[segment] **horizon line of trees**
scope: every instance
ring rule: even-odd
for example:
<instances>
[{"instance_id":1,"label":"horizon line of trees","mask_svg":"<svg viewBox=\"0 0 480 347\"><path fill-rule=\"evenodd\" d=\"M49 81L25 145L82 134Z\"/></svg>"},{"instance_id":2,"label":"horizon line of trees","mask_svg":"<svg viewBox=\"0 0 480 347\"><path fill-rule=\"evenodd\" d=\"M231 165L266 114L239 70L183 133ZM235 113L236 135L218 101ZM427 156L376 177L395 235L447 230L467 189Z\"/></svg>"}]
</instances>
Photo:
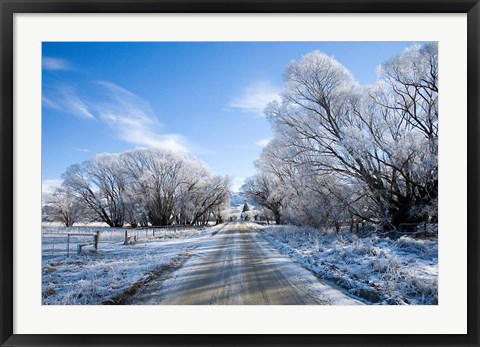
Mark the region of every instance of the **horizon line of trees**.
<instances>
[{"instance_id":1,"label":"horizon line of trees","mask_svg":"<svg viewBox=\"0 0 480 347\"><path fill-rule=\"evenodd\" d=\"M256 162L257 174L246 181L242 188L243 193L271 212L277 223L288 223L318 227L334 227L337 231L343 226L361 222L373 223L379 231L394 230L402 223L414 223L438 220L438 43L429 42L413 45L378 67L378 81L372 86L360 86L346 68L333 58L317 51L305 55L299 62L293 61L287 68L284 75L285 85L279 101L274 101L267 106L265 113L274 130L274 136Z\"/></svg>"},{"instance_id":2,"label":"horizon line of trees","mask_svg":"<svg viewBox=\"0 0 480 347\"><path fill-rule=\"evenodd\" d=\"M197 159L157 148L141 148L122 153L112 153L100 154L91 159L80 164L71 165L62 175L62 185L51 193L43 196L43 209L47 219L58 221L68 227L79 221L101 221L112 227L121 227L127 224L133 227L142 226L187 225L206 224L212 215L218 224L224 219L222 212L228 205L231 193L229 176L214 176L205 164Z\"/></svg>"}]
</instances>

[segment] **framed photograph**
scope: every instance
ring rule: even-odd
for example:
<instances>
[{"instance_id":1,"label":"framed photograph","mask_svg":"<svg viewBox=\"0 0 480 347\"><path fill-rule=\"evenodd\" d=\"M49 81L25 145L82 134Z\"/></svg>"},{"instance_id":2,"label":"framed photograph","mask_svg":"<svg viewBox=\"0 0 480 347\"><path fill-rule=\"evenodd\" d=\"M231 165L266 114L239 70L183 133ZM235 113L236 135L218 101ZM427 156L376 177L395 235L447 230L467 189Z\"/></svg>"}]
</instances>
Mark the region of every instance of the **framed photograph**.
<instances>
[{"instance_id":1,"label":"framed photograph","mask_svg":"<svg viewBox=\"0 0 480 347\"><path fill-rule=\"evenodd\" d=\"M51 0L31 2L1 0L1 130L1 310L0 343L5 346L42 345L240 345L318 345L322 346L415 345L479 346L479 303L478 232L479 1L255 1L82 1Z\"/></svg>"}]
</instances>

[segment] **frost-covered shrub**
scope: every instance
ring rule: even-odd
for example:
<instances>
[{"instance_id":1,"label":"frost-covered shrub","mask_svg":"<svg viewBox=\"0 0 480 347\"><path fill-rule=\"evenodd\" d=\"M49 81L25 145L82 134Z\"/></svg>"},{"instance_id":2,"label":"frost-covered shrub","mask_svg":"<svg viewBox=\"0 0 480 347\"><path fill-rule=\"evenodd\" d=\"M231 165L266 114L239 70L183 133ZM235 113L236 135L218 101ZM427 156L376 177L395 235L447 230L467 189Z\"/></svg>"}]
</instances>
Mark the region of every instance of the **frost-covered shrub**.
<instances>
[{"instance_id":1,"label":"frost-covered shrub","mask_svg":"<svg viewBox=\"0 0 480 347\"><path fill-rule=\"evenodd\" d=\"M418 240L405 236L397 240L375 236L361 238L348 233L328 232L305 227L283 226L274 226L264 229L263 235L279 249L300 261L303 265L316 273L322 278L332 281L348 290L353 294L375 303L392 304L437 304L438 298L438 287L437 283L438 269L438 242L431 240Z\"/></svg>"}]
</instances>

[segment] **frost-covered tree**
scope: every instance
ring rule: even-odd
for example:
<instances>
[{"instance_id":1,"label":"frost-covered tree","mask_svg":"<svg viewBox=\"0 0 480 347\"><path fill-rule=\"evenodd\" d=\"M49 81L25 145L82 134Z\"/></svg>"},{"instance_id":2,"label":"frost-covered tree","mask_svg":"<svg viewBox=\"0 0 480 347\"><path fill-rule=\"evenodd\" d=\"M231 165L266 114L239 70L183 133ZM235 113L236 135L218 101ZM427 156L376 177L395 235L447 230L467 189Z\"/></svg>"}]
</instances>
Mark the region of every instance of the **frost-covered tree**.
<instances>
[{"instance_id":1,"label":"frost-covered tree","mask_svg":"<svg viewBox=\"0 0 480 347\"><path fill-rule=\"evenodd\" d=\"M376 102L383 107L393 111L397 117L408 123L407 129L416 129L431 141L431 149L435 154L437 150L438 128L438 43L432 42L421 45L417 44L410 47L402 54L393 58L379 67L380 82L385 92L383 98L376 98Z\"/></svg>"},{"instance_id":2,"label":"frost-covered tree","mask_svg":"<svg viewBox=\"0 0 480 347\"><path fill-rule=\"evenodd\" d=\"M133 151L128 152L123 155L124 163L128 181L133 190L142 197L143 206L146 212L149 222L153 225L167 225L171 223L171 219L174 213L176 192L181 182L185 164L181 157L170 152L157 149L138 149Z\"/></svg>"},{"instance_id":3,"label":"frost-covered tree","mask_svg":"<svg viewBox=\"0 0 480 347\"><path fill-rule=\"evenodd\" d=\"M123 157L129 185L140 197L149 221L153 225L165 225L173 223L182 224L193 224L204 223L228 202L230 194L229 186L230 182L227 177L213 176L208 169L205 164L193 158L156 148L150 149L139 149L125 153Z\"/></svg>"},{"instance_id":4,"label":"frost-covered tree","mask_svg":"<svg viewBox=\"0 0 480 347\"><path fill-rule=\"evenodd\" d=\"M134 190L134 186L127 181L127 185L124 197L125 221L129 225L134 228L138 226L144 227L148 226L148 219L143 196L142 196Z\"/></svg>"},{"instance_id":5,"label":"frost-covered tree","mask_svg":"<svg viewBox=\"0 0 480 347\"><path fill-rule=\"evenodd\" d=\"M175 217L177 224L192 224L197 213L198 204L197 197L201 194L205 186L205 183L211 175L206 165L199 161L190 158L188 164L188 174L184 175L182 182L178 189L178 193L176 198Z\"/></svg>"},{"instance_id":6,"label":"frost-covered tree","mask_svg":"<svg viewBox=\"0 0 480 347\"><path fill-rule=\"evenodd\" d=\"M192 209L194 212L192 224L198 224L200 223L205 224L208 220L211 214L217 217L220 217L220 210L224 209L228 203L230 198L231 192L229 188L230 184L230 179L227 177L217 176L213 176L200 183L199 188L192 197L194 208Z\"/></svg>"},{"instance_id":7,"label":"frost-covered tree","mask_svg":"<svg viewBox=\"0 0 480 347\"><path fill-rule=\"evenodd\" d=\"M230 178L212 175L205 164L191 157L156 148L146 149L142 148L120 154L106 154L98 155L89 161L69 167L63 176L63 187L83 202L87 208L87 212L111 226L123 226L126 222L133 227L140 225L198 224L207 222L211 216L215 216L217 223L223 219L221 212L228 204L230 196Z\"/></svg>"},{"instance_id":8,"label":"frost-covered tree","mask_svg":"<svg viewBox=\"0 0 480 347\"><path fill-rule=\"evenodd\" d=\"M81 199L86 206L98 219L113 227L120 227L124 225L125 219L125 204L124 197L126 186L125 176L119 155L115 154L101 154L96 156L92 159L81 164L75 164L69 167L62 176L64 181L62 187L72 194Z\"/></svg>"},{"instance_id":9,"label":"frost-covered tree","mask_svg":"<svg viewBox=\"0 0 480 347\"><path fill-rule=\"evenodd\" d=\"M415 220L428 217L437 218L438 176L438 43L427 43L422 45L413 45L402 54L388 61L379 68L379 75L381 79L370 94L378 108L382 110L384 122L391 130L386 138L389 143L385 143L385 154L381 161L390 175L387 181L390 185L392 193L391 203L396 207L391 212L394 225L409 217Z\"/></svg>"},{"instance_id":10,"label":"frost-covered tree","mask_svg":"<svg viewBox=\"0 0 480 347\"><path fill-rule=\"evenodd\" d=\"M320 52L313 52L304 56L301 61L291 63L285 72L285 87L280 100L272 103L266 108L266 113L275 130L275 137L264 150L258 165L261 174L273 174L280 184L276 190L288 197L282 207L284 215L294 222L296 214L306 224L333 223L336 227L354 218L371 220L387 228L406 222L424 220L426 211L432 212L431 207L437 196L437 159L438 97L437 48L435 44L428 43L421 46L415 45L378 68L380 81L371 87L360 87L349 71L334 59Z\"/></svg>"},{"instance_id":11,"label":"frost-covered tree","mask_svg":"<svg viewBox=\"0 0 480 347\"><path fill-rule=\"evenodd\" d=\"M244 196L253 200L261 206L271 212L276 223L279 224L282 222L282 205L285 198L280 186L279 180L275 175L264 172L247 179L245 183L241 188L241 190Z\"/></svg>"},{"instance_id":12,"label":"frost-covered tree","mask_svg":"<svg viewBox=\"0 0 480 347\"><path fill-rule=\"evenodd\" d=\"M53 192L44 194L42 198L44 206L49 206L44 210L48 213L48 220L60 222L67 227L71 227L84 216L85 209L81 200L70 192L62 188L56 188Z\"/></svg>"}]
</instances>

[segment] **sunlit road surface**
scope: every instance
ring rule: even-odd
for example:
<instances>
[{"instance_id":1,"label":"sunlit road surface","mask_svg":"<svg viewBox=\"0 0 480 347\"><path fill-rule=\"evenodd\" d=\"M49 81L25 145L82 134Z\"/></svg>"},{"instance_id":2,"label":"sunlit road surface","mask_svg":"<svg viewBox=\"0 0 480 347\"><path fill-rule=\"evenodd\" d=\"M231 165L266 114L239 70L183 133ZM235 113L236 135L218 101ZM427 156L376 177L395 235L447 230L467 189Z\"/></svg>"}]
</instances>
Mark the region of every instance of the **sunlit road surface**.
<instances>
[{"instance_id":1,"label":"sunlit road surface","mask_svg":"<svg viewBox=\"0 0 480 347\"><path fill-rule=\"evenodd\" d=\"M253 224L231 223L193 249L193 256L179 269L175 271L166 279L161 282L152 282L129 300L126 304L142 304L228 305L351 305L362 304L338 289L322 283L308 271L285 255L281 254L260 237Z\"/></svg>"}]
</instances>

